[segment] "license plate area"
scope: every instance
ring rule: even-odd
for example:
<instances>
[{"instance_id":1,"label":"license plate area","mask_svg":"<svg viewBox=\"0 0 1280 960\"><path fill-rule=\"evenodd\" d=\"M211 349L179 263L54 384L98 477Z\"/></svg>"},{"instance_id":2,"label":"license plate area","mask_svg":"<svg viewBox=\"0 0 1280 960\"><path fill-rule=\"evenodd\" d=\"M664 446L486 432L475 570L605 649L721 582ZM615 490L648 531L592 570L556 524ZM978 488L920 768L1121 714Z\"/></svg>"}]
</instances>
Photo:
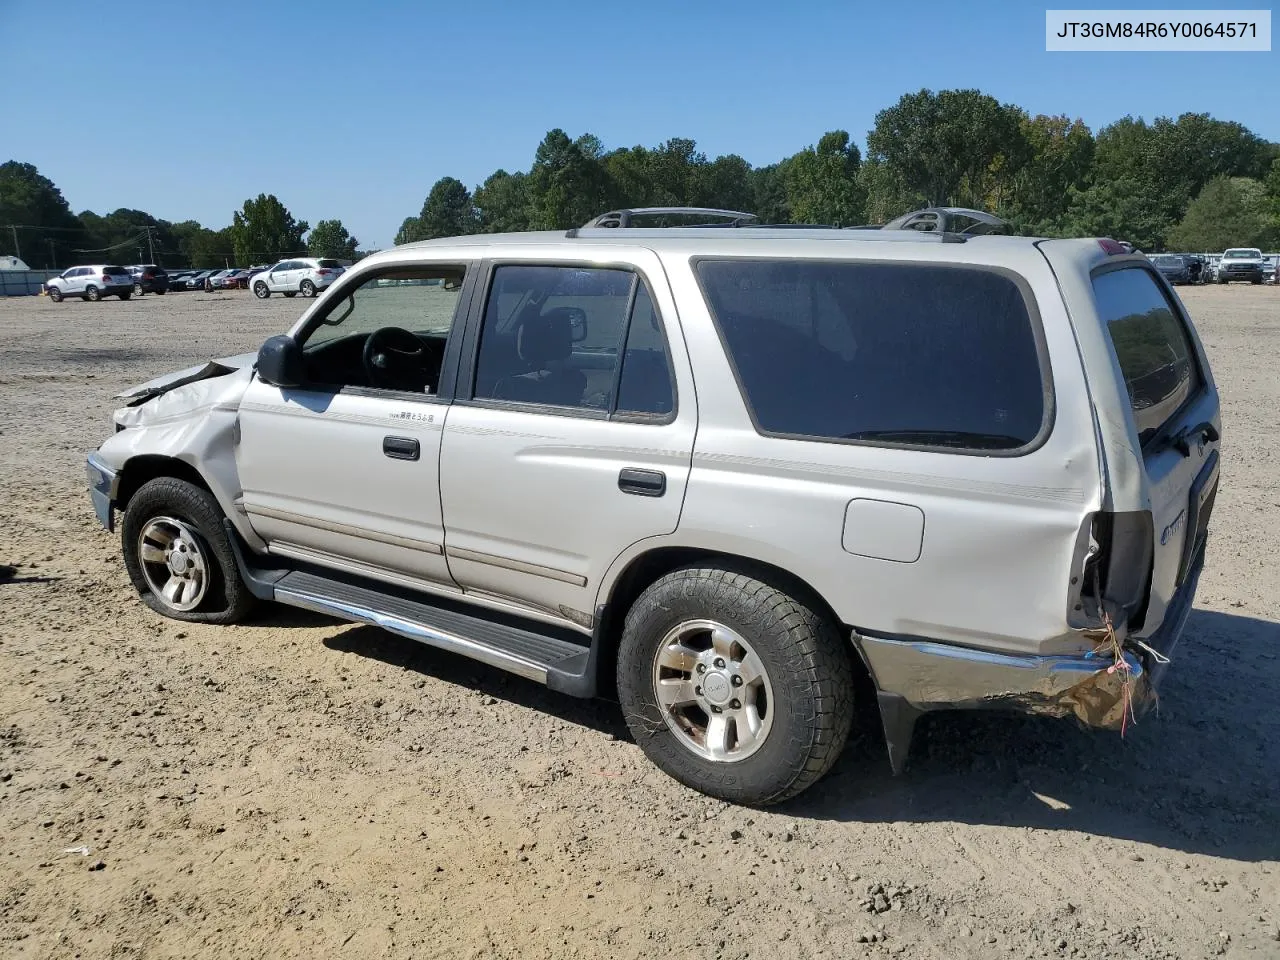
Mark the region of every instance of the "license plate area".
<instances>
[{"instance_id":1,"label":"license plate area","mask_svg":"<svg viewBox=\"0 0 1280 960\"><path fill-rule=\"evenodd\" d=\"M1187 532L1184 542L1176 585L1182 586L1195 560L1207 541L1207 529L1215 502L1220 470L1220 458L1217 450L1213 450L1191 486L1189 495Z\"/></svg>"}]
</instances>

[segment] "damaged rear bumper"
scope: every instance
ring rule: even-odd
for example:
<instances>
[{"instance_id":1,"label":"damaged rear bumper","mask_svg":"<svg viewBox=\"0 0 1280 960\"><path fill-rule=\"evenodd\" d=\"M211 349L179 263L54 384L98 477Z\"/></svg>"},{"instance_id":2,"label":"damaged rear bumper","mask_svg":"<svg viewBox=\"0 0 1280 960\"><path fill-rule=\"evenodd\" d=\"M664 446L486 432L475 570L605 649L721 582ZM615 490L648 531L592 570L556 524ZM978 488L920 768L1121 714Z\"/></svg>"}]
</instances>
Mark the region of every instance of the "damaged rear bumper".
<instances>
[{"instance_id":1,"label":"damaged rear bumper","mask_svg":"<svg viewBox=\"0 0 1280 960\"><path fill-rule=\"evenodd\" d=\"M879 691L883 712L888 699L915 711L942 709L1009 709L1032 714L1075 718L1090 726L1120 730L1129 709L1138 714L1155 700L1156 687L1189 617L1203 562L1203 547L1158 629L1143 641L1147 649L1125 650L1121 666L1108 655L1026 656L1005 654L922 640L880 638L856 634L854 639Z\"/></svg>"},{"instance_id":2,"label":"damaged rear bumper","mask_svg":"<svg viewBox=\"0 0 1280 960\"><path fill-rule=\"evenodd\" d=\"M109 531L113 531L113 511L118 491L118 474L114 471L94 452L87 457L86 472L88 477L90 494L96 515L103 526Z\"/></svg>"}]
</instances>

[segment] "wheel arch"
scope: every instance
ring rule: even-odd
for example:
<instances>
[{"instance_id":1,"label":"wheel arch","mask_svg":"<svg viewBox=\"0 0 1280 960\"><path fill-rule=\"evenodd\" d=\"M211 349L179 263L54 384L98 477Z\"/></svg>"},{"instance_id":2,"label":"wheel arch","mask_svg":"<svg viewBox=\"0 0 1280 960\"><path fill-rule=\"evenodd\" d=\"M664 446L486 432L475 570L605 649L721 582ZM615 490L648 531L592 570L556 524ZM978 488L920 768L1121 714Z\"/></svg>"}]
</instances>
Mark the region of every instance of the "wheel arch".
<instances>
[{"instance_id":1,"label":"wheel arch","mask_svg":"<svg viewBox=\"0 0 1280 960\"><path fill-rule=\"evenodd\" d=\"M116 508L124 510L133 496L141 487L151 480L166 476L184 480L215 495L214 489L195 466L178 458L160 454L139 454L127 459L120 472L116 498Z\"/></svg>"}]
</instances>

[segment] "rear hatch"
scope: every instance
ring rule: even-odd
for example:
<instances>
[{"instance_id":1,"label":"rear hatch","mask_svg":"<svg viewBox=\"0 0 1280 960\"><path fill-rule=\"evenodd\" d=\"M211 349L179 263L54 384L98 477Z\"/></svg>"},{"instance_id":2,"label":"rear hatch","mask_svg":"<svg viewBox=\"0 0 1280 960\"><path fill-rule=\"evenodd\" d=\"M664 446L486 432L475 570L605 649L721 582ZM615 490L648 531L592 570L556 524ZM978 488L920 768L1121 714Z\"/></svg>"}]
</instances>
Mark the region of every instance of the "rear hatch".
<instances>
[{"instance_id":1,"label":"rear hatch","mask_svg":"<svg viewBox=\"0 0 1280 960\"><path fill-rule=\"evenodd\" d=\"M129 271L123 267L119 266L105 266L103 270L104 282L110 285L119 285L126 284L132 286L133 282L133 278Z\"/></svg>"},{"instance_id":2,"label":"rear hatch","mask_svg":"<svg viewBox=\"0 0 1280 960\"><path fill-rule=\"evenodd\" d=\"M1108 453L1109 465L1136 452L1141 463L1139 490L1112 490L1117 499L1138 494L1133 503L1117 503L1117 509L1136 506L1149 510L1152 547L1149 592L1145 610L1137 603L1131 625L1139 636L1149 635L1162 623L1169 608L1185 609L1198 572L1219 478L1219 402L1201 345L1181 302L1148 266L1126 259L1097 266L1090 275L1096 309L1109 341L1116 371L1126 399L1136 445ZM1142 510L1122 512L1140 516ZM1123 477L1123 468L1112 473Z\"/></svg>"}]
</instances>

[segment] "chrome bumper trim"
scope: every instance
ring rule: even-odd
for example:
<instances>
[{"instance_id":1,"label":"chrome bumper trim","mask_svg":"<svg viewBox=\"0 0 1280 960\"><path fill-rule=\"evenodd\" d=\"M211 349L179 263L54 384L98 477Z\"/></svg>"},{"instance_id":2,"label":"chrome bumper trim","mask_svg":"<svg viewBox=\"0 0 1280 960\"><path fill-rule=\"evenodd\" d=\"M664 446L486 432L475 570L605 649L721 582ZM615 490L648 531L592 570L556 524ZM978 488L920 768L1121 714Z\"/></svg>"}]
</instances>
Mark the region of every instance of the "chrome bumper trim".
<instances>
[{"instance_id":1,"label":"chrome bumper trim","mask_svg":"<svg viewBox=\"0 0 1280 960\"><path fill-rule=\"evenodd\" d=\"M114 530L113 517L114 506L117 498L119 482L118 474L107 466L96 453L89 453L86 463L86 472L89 483L89 491L96 515L103 527L109 531Z\"/></svg>"}]
</instances>

